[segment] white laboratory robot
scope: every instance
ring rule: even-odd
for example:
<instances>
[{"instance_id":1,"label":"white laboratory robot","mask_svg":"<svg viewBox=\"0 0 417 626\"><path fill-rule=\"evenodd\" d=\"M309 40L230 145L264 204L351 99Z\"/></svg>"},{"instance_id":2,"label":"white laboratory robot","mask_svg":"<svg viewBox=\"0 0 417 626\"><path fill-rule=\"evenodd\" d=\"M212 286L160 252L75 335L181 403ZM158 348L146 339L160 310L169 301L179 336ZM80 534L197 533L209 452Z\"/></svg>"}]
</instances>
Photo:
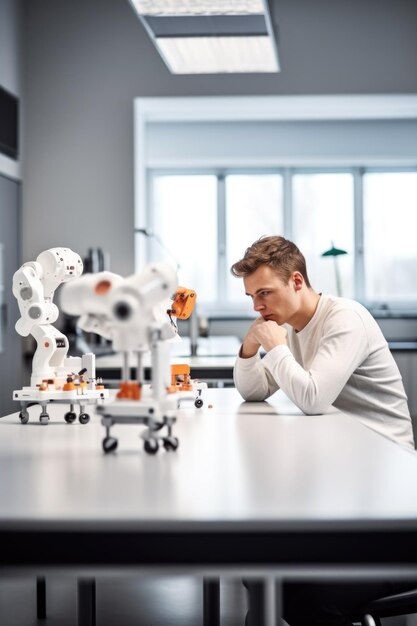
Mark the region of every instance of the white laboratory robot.
<instances>
[{"instance_id":1,"label":"white laboratory robot","mask_svg":"<svg viewBox=\"0 0 417 626\"><path fill-rule=\"evenodd\" d=\"M152 454L157 452L161 443L166 450L175 450L178 446L178 440L172 432L180 402L184 400L192 400L197 409L203 405L201 394L207 384L190 380L189 369L171 368L170 359L171 340L177 335L177 328L172 318L188 319L193 309L196 296L194 291L179 287L176 271L167 263L155 263L148 266L142 271L124 279L109 272L86 275L74 282L65 286L61 295L61 306L68 314L80 316L78 324L83 330L95 332L111 340L114 351L123 354L123 372L119 390L115 397L97 407L106 431L102 444L104 452L111 452L117 448L118 440L109 433L114 424L142 424L146 427L142 435L145 451ZM143 360L146 353L150 354L151 384L144 384ZM129 353L137 354L137 381L130 381Z\"/></svg>"},{"instance_id":2,"label":"white laboratory robot","mask_svg":"<svg viewBox=\"0 0 417 626\"><path fill-rule=\"evenodd\" d=\"M33 358L30 385L18 390L13 391L13 399L20 402L21 408L19 416L21 423L26 424L29 419L28 405L37 404L41 405L40 424L48 424L49 418L47 407L49 403L68 403L70 409L64 416L66 423L73 423L77 418L75 407L79 409L79 422L86 425L90 418L85 409L87 405L95 404L99 401L109 397L108 391L96 380L95 367L95 356L92 352L78 357L68 357L69 342L66 336L53 326L59 315L58 307L53 303L54 292L62 284L81 277L83 266L80 256L68 248L53 248L40 253L36 261L24 263L13 275L13 293L17 300L21 316L15 326L17 332L22 336L32 335L38 344Z\"/></svg>"}]
</instances>

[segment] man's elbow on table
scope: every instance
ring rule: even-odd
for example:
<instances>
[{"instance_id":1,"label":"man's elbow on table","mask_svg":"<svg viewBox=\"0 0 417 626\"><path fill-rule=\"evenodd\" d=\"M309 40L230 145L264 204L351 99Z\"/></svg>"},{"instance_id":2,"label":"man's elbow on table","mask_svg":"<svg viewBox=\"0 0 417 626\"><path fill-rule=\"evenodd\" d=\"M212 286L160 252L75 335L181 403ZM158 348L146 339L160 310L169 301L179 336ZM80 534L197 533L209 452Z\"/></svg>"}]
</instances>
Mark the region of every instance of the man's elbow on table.
<instances>
[{"instance_id":1,"label":"man's elbow on table","mask_svg":"<svg viewBox=\"0 0 417 626\"><path fill-rule=\"evenodd\" d=\"M312 398L305 398L298 400L294 399L293 401L304 414L309 415L318 415L326 413L330 409L332 405L328 400L316 397Z\"/></svg>"},{"instance_id":2,"label":"man's elbow on table","mask_svg":"<svg viewBox=\"0 0 417 626\"><path fill-rule=\"evenodd\" d=\"M261 402L267 399L270 395L269 393L259 393L259 391L247 391L239 389L238 390L244 401L249 402Z\"/></svg>"},{"instance_id":3,"label":"man's elbow on table","mask_svg":"<svg viewBox=\"0 0 417 626\"><path fill-rule=\"evenodd\" d=\"M266 400L271 394L271 393L267 385L261 387L258 383L256 386L247 383L243 385L238 379L234 371L234 384L237 390L244 400L248 402L258 402Z\"/></svg>"}]
</instances>

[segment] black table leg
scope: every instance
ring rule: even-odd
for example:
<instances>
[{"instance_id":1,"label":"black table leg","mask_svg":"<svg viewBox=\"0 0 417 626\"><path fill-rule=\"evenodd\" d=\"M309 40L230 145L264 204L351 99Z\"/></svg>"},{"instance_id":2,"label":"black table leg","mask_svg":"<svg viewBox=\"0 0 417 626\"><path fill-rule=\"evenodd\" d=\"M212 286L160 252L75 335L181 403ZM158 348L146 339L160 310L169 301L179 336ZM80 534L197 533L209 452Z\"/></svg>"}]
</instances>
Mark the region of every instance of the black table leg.
<instances>
[{"instance_id":1,"label":"black table leg","mask_svg":"<svg viewBox=\"0 0 417 626\"><path fill-rule=\"evenodd\" d=\"M77 583L77 614L78 626L95 626L96 622L96 583L95 579L78 578Z\"/></svg>"},{"instance_id":2,"label":"black table leg","mask_svg":"<svg viewBox=\"0 0 417 626\"><path fill-rule=\"evenodd\" d=\"M37 619L46 619L46 579L43 577L37 577L36 582L36 607Z\"/></svg>"},{"instance_id":3,"label":"black table leg","mask_svg":"<svg viewBox=\"0 0 417 626\"><path fill-rule=\"evenodd\" d=\"M203 622L204 626L220 626L220 579L216 578L217 579L204 579L203 584Z\"/></svg>"}]
</instances>

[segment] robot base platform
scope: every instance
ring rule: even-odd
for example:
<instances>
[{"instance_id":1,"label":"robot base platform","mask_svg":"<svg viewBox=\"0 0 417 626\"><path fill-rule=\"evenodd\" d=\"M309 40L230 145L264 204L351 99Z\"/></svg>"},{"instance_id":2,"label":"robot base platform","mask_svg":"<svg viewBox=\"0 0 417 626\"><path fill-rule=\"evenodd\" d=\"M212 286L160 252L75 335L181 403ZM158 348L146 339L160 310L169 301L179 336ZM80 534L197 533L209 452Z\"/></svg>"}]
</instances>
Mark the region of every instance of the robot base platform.
<instances>
[{"instance_id":1,"label":"robot base platform","mask_svg":"<svg viewBox=\"0 0 417 626\"><path fill-rule=\"evenodd\" d=\"M207 389L207 383L203 382L197 381L192 380L190 385L192 389L189 391L182 391L181 388L176 392L178 397L178 408L181 408L181 403L194 402L195 408L201 408L204 403L202 396L202 391Z\"/></svg>"},{"instance_id":2,"label":"robot base platform","mask_svg":"<svg viewBox=\"0 0 417 626\"><path fill-rule=\"evenodd\" d=\"M72 423L76 420L77 415L74 409L77 405L79 409L78 419L81 424L87 424L90 420L90 416L85 410L86 405L95 405L101 400L106 400L109 396L109 391L106 389L87 389L71 391L54 390L42 391L37 388L31 387L23 387L22 389L13 392L13 399L20 402L21 409L19 415L20 422L25 425L29 420L29 414L28 409L29 405L39 404L41 408L41 412L39 418L40 424L47 425L49 422L49 415L47 411L48 403L69 404L70 410L64 414L64 420L68 423Z\"/></svg>"},{"instance_id":3,"label":"robot base platform","mask_svg":"<svg viewBox=\"0 0 417 626\"><path fill-rule=\"evenodd\" d=\"M161 443L166 451L174 451L178 448L179 442L177 437L173 436L173 426L176 421L176 414L182 401L194 401L195 408L200 408L204 405L200 394L203 387L197 390L197 398L194 391L187 392L183 391L167 394L163 400L157 400L151 397L146 398L146 392L151 393L150 388L144 390L144 397L140 400L114 400L103 404L97 407L97 412L102 415L102 423L106 430L106 435L102 442L103 451L107 453L115 451L118 445L118 440L110 434L111 427L116 424L127 424L144 425L146 428L142 435L144 450L149 454L155 454L158 450ZM164 433L158 432L165 428Z\"/></svg>"}]
</instances>

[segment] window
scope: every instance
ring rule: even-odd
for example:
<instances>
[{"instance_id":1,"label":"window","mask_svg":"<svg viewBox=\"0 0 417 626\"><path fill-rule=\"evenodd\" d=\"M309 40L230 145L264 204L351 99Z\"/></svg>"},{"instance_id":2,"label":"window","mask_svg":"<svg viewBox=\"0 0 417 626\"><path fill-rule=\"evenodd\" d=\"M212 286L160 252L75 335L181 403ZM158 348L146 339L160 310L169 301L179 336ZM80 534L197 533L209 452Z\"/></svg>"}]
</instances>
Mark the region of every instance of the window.
<instances>
[{"instance_id":1,"label":"window","mask_svg":"<svg viewBox=\"0 0 417 626\"><path fill-rule=\"evenodd\" d=\"M152 232L157 233L158 239L150 238L152 260L162 259L173 260L178 266L179 283L183 286L195 289L200 299L207 303L216 302L218 297L217 286L218 267L217 262L217 181L214 175L163 175L154 177L151 188L152 198L152 207L149 220Z\"/></svg>"},{"instance_id":2,"label":"window","mask_svg":"<svg viewBox=\"0 0 417 626\"><path fill-rule=\"evenodd\" d=\"M148 222L158 237L150 239L150 258L154 260L164 258L177 264L180 284L196 290L199 302L214 311L225 311L239 305L241 311L250 312L250 304L244 294L241 282L230 274L230 266L242 257L244 250L257 238L267 234L283 232L283 190L282 175L266 173L168 174L155 172L151 174L150 189L150 209Z\"/></svg>"},{"instance_id":3,"label":"window","mask_svg":"<svg viewBox=\"0 0 417 626\"><path fill-rule=\"evenodd\" d=\"M200 306L210 314L248 314L251 310L240 280L230 275L230 266L243 256L245 249L259 237L270 234L282 234L296 242L306 258L311 284L317 291L359 299L369 306L404 309L417 308L417 282L415 278L417 259L415 236L417 229L417 171L382 171L354 168L343 170L283 169L269 171L247 170L188 173L155 171L150 174L149 224L158 237L151 240L149 259L171 258L179 265L179 283L197 290ZM332 246L347 253L339 256L322 256ZM362 224L362 229L355 226L355 216ZM363 231L363 241L357 235Z\"/></svg>"},{"instance_id":4,"label":"window","mask_svg":"<svg viewBox=\"0 0 417 626\"><path fill-rule=\"evenodd\" d=\"M292 178L292 192L293 238L306 258L310 282L317 291L350 297L354 295L353 275L354 243L353 177L351 173L295 173ZM333 247L348 253L340 256L321 256Z\"/></svg>"},{"instance_id":5,"label":"window","mask_svg":"<svg viewBox=\"0 0 417 626\"><path fill-rule=\"evenodd\" d=\"M264 235L283 232L283 191L282 176L275 174L247 174L243 175L228 175L225 179L226 244L226 258L227 280L226 299L230 304L244 302L246 306L248 300L244 293L241 282L231 275L229 270L232 264L242 258L244 251L258 238Z\"/></svg>"},{"instance_id":6,"label":"window","mask_svg":"<svg viewBox=\"0 0 417 626\"><path fill-rule=\"evenodd\" d=\"M136 265L138 269L151 260L175 257L180 265L179 276L181 282L197 290L201 309L208 315L235 316L250 312L250 302L244 297L242 283L230 275L230 265L241 257L246 247L262 234L279 233L296 242L306 257L311 283L316 290L355 298L371 308L383 308L394 314L417 313L416 247L414 237L417 225L417 95L366 95L354 96L334 96L139 98L135 100L135 187ZM333 247L347 254L321 256ZM155 238L145 240L143 229L153 230Z\"/></svg>"},{"instance_id":7,"label":"window","mask_svg":"<svg viewBox=\"0 0 417 626\"><path fill-rule=\"evenodd\" d=\"M365 279L365 291L367 299L372 302L383 302L406 306L417 302L417 246L416 242L417 224L417 172L370 172L364 174L363 181L364 252Z\"/></svg>"}]
</instances>

